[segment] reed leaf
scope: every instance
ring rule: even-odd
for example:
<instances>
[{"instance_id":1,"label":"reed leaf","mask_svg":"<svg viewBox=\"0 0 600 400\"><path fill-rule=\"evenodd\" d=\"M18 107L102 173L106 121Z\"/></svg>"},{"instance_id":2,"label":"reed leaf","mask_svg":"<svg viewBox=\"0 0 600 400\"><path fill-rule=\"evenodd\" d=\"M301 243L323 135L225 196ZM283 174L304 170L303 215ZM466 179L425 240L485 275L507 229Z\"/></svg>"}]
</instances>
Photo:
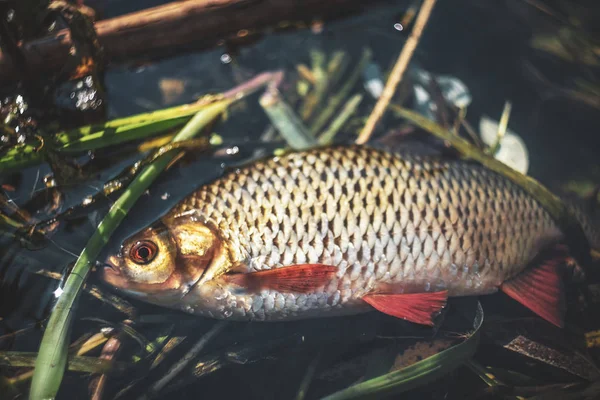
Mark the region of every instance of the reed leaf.
<instances>
[{"instance_id":1,"label":"reed leaf","mask_svg":"<svg viewBox=\"0 0 600 400\"><path fill-rule=\"evenodd\" d=\"M67 358L66 368L72 371L91 373L117 373L122 372L127 368L127 363L109 360L93 357L70 355ZM15 368L29 367L33 367L36 362L37 353L31 352L14 352L10 351L0 353L0 366Z\"/></svg>"},{"instance_id":2,"label":"reed leaf","mask_svg":"<svg viewBox=\"0 0 600 400\"><path fill-rule=\"evenodd\" d=\"M295 113L289 105L282 98L277 88L271 87L262 95L259 102L265 112L273 125L287 142L290 147L295 150L304 150L315 146L317 142L313 135L309 132L300 118Z\"/></svg>"},{"instance_id":3,"label":"reed leaf","mask_svg":"<svg viewBox=\"0 0 600 400\"><path fill-rule=\"evenodd\" d=\"M372 51L369 49L364 49L360 59L348 79L343 85L341 89L334 95L330 96L327 101L327 104L323 106L323 110L316 118L315 122L312 124L310 132L314 135L319 134L333 115L334 115L338 108L348 97L360 78L364 70L372 59Z\"/></svg>"},{"instance_id":4,"label":"reed leaf","mask_svg":"<svg viewBox=\"0 0 600 400\"><path fill-rule=\"evenodd\" d=\"M473 322L474 331L465 341L452 347L409 366L389 373L376 378L365 381L322 398L322 400L342 400L366 398L381 398L385 395L402 392L422 386L437 379L461 366L473 356L477 348L479 340L479 333L484 317L483 309L478 301L477 310Z\"/></svg>"},{"instance_id":5,"label":"reed leaf","mask_svg":"<svg viewBox=\"0 0 600 400\"><path fill-rule=\"evenodd\" d=\"M67 352L70 328L74 314L73 309L80 293L91 266L105 244L140 196L176 156L172 153L166 153L149 165L134 179L126 190L113 205L104 218L80 255L74 267L65 284L64 291L58 300L52 312L41 343L39 354L36 361L30 394L30 399L53 399L58 391L64 372L67 360ZM221 100L204 106L172 140L176 142L190 139L226 110L232 100Z\"/></svg>"},{"instance_id":6,"label":"reed leaf","mask_svg":"<svg viewBox=\"0 0 600 400\"><path fill-rule=\"evenodd\" d=\"M212 97L205 97L194 103L178 106L156 111L116 119L100 124L89 125L53 134L50 139L46 140L45 145L38 149L33 145L29 144L7 150L0 158L0 171L4 172L18 169L44 162L46 150L61 152L76 152L93 150L134 140L149 137L182 126L195 114L207 106Z\"/></svg>"},{"instance_id":7,"label":"reed leaf","mask_svg":"<svg viewBox=\"0 0 600 400\"><path fill-rule=\"evenodd\" d=\"M573 210L565 205L561 199L536 180L513 169L477 148L466 140L448 131L438 124L415 112L396 105L391 104L390 108L393 112L448 143L464 156L480 163L489 169L506 177L521 187L542 205L546 211L550 214L565 235L570 248L574 256L584 268L591 265L591 252L590 245L578 220Z\"/></svg>"}]
</instances>

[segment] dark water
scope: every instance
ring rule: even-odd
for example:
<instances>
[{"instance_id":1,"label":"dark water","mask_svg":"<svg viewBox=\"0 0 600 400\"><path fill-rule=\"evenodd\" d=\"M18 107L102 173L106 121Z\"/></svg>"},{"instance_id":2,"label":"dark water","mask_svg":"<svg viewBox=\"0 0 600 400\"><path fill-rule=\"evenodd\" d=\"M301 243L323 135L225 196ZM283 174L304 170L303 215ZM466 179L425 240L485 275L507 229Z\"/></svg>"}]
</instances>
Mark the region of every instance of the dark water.
<instances>
[{"instance_id":1,"label":"dark water","mask_svg":"<svg viewBox=\"0 0 600 400\"><path fill-rule=\"evenodd\" d=\"M548 97L548 88L531 78L525 65L530 62L552 80L562 85L591 70L566 63L528 46L540 13L521 1L485 2L465 1L439 1L412 61L429 72L457 77L467 86L473 98L466 117L476 128L483 114L499 121L505 100L513 102L509 127L524 139L530 154L530 175L557 191L571 180L600 183L600 158L599 111L563 97ZM227 368L193 381L187 369L182 384L160 394L157 398L212 398L281 399L294 398L307 369L318 354L323 354L315 378L306 398L316 398L348 386L362 376L355 368L341 369L336 379L319 376L326 366L355 358L367 368L367 377L387 372L381 368L406 343L381 339L381 337L432 335L431 331L370 314L355 317L273 324L231 324L200 356L229 364ZM355 63L364 47L372 49L375 63L385 71L393 64L408 34L394 29L406 4L376 8L360 16L326 24L320 34L307 30L267 36L230 54L225 48L183 55L140 67L114 67L106 73L109 118L114 118L190 102L203 94L224 91L261 72L279 69L292 73L299 62L310 65L309 50L318 48L328 54L343 49ZM60 228L50 245L36 252L18 250L3 276L10 285L2 286L3 323L15 330L43 319L51 308L55 282L23 272L23 268L62 271L82 249L107 207L100 207L77 223ZM183 168L176 168L160 179L115 236L115 241L155 218L180 197L221 173L221 161L199 160ZM132 301L140 315L164 315L171 323L134 325L151 340L164 333L164 329L173 325L173 334L188 337L159 368L122 398L136 398L190 348L192 343L213 326L215 322ZM244 147L241 155L226 162L237 162L253 154L249 150L269 123L254 97L247 104L247 109L216 129L228 144ZM406 398L460 398L481 390L485 386L464 368L426 388L411 392ZM107 324L84 318L98 318L118 325L125 317L109 306L83 294L80 300L72 339ZM67 190L63 207L75 206L131 161L124 159L86 184ZM22 184L14 198L18 204L43 187L39 179L50 171L45 167L23 170ZM529 312L504 297L492 296L484 300L485 310L493 315L530 316ZM105 1L102 11L108 17L162 3L157 1ZM67 374L59 398L87 398L86 379L77 374ZM104 398L111 398L130 382L145 375L144 367L110 379ZM12 350L36 351L42 332L36 328L13 341ZM473 309L473 301L465 300L448 318L458 332L468 328L460 314ZM165 79L186 83L182 92L170 101L165 101L160 86ZM136 342L125 338L122 359L139 352ZM366 116L376 100L366 95L357 113ZM388 115L383 126L392 129L399 122ZM543 372L559 382L562 376L550 370ZM351 139L357 130L342 132L342 138ZM234 61L223 64L222 56L227 53ZM456 382L468 382L470 390ZM358 85L353 92L364 92Z\"/></svg>"}]
</instances>

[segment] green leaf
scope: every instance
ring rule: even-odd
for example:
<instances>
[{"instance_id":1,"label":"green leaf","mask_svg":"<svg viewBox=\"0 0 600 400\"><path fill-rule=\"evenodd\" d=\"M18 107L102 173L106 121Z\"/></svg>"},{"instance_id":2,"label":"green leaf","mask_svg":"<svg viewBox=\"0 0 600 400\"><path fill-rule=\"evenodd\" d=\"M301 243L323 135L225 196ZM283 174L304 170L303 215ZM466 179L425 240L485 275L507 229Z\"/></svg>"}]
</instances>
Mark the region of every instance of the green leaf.
<instances>
[{"instance_id":1,"label":"green leaf","mask_svg":"<svg viewBox=\"0 0 600 400\"><path fill-rule=\"evenodd\" d=\"M409 366L373 379L368 380L332 394L323 398L322 400L341 400L365 398L379 398L384 395L402 392L418 387L435 380L461 366L475 354L479 340L479 332L484 318L483 309L478 301L476 314L473 321L474 332L463 342L448 349Z\"/></svg>"},{"instance_id":2,"label":"green leaf","mask_svg":"<svg viewBox=\"0 0 600 400\"><path fill-rule=\"evenodd\" d=\"M80 293L91 266L106 243L137 200L173 159L175 155L173 152L164 154L147 167L134 179L126 190L113 205L83 250L65 284L64 291L58 300L52 312L42 340L39 353L36 360L30 395L30 399L53 399L58 391L64 372L67 360L70 327L74 315L73 308ZM221 100L207 105L193 117L187 125L174 137L173 142L187 140L196 135L199 131L224 112L231 102L230 100Z\"/></svg>"},{"instance_id":3,"label":"green leaf","mask_svg":"<svg viewBox=\"0 0 600 400\"><path fill-rule=\"evenodd\" d=\"M574 211L571 207L567 207L559 197L555 195L540 183L531 177L524 175L492 157L484 153L466 140L448 131L441 126L421 115L413 111L391 104L390 108L393 112L450 144L461 154L480 163L489 169L502 175L521 187L543 206L546 211L550 214L564 234L574 257L579 261L580 265L588 270L592 263L590 244Z\"/></svg>"},{"instance_id":4,"label":"green leaf","mask_svg":"<svg viewBox=\"0 0 600 400\"><path fill-rule=\"evenodd\" d=\"M93 357L70 355L68 358L68 363L67 368L72 371L92 373L116 373L123 372L128 365L123 362L119 362ZM16 368L25 367L32 367L36 359L37 353L31 352L18 352L10 351L0 353L0 366Z\"/></svg>"},{"instance_id":5,"label":"green leaf","mask_svg":"<svg viewBox=\"0 0 600 400\"><path fill-rule=\"evenodd\" d=\"M201 99L194 103L112 120L101 124L89 125L53 134L45 142L44 146L27 144L9 149L0 157L0 171L15 170L39 163L44 161L46 150L61 152L77 152L97 149L155 135L184 125L195 114L207 106L211 98L207 97Z\"/></svg>"}]
</instances>

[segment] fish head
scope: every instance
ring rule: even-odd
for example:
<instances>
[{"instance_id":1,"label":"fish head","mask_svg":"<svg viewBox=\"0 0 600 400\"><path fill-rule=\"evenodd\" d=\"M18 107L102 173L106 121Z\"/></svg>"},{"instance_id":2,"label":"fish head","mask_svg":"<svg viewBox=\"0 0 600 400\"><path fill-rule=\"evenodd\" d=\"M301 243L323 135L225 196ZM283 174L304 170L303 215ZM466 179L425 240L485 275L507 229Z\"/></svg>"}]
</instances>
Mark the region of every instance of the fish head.
<instances>
[{"instance_id":1,"label":"fish head","mask_svg":"<svg viewBox=\"0 0 600 400\"><path fill-rule=\"evenodd\" d=\"M203 277L207 271L220 270L226 266L229 259L227 249L212 225L193 216L185 215L174 217L166 217L126 239L118 251L108 256L101 274L103 280L112 286L130 295L152 303L179 308L181 300Z\"/></svg>"}]
</instances>

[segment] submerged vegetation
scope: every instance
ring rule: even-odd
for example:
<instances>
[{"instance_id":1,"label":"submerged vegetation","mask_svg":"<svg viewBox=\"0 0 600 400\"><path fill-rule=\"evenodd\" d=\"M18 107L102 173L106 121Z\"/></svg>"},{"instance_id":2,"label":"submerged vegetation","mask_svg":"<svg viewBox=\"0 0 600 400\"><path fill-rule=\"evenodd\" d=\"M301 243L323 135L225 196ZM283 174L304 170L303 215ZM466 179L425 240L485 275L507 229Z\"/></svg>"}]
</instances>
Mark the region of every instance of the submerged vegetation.
<instances>
[{"instance_id":1,"label":"submerged vegetation","mask_svg":"<svg viewBox=\"0 0 600 400\"><path fill-rule=\"evenodd\" d=\"M0 392L7 398L49 399L74 396L78 398L158 398L186 392L188 386L207 387L211 397L239 371L248 374L226 392L256 398L336 399L377 398L404 392L410 398L550 398L597 398L600 394L599 320L592 317L600 302L598 249L591 249L572 210L546 186L494 158L502 147L509 122L509 110L500 119L495 145L487 146L466 118L471 95L456 78L448 79L415 66L420 41L437 6L435 0L411 1L404 7L385 5L397 13L394 28L407 42L387 75L382 71L372 48L324 50L315 45L293 68L256 74L224 92L207 94L192 103L108 120L104 54L93 30L92 10L72 2L31 0L29 10L8 2L2 8L1 51L23 67L20 85L6 85L0 111L3 117L0 150ZM167 205L225 171L266 156L338 142L385 143L391 137L415 138L444 149L449 155L476 161L516 182L541 203L565 231L574 259L569 276L569 320L562 331L509 304L471 298L452 300L439 325L429 329L380 315L369 314L333 319L264 324L220 322L198 318L120 298L92 279L103 249L122 236L120 229L137 229L167 210ZM560 1L523 1L519 12L536 13L530 47L576 67L572 82L553 82L528 61L524 68L542 88L543 99L562 97L589 108L600 109L597 72L600 61L600 35L588 27L581 9ZM20 55L19 44L56 30L56 23L71 31L75 43L65 71L35 78ZM598 186L573 180L564 185L594 207L598 207ZM257 114L261 114L261 138L248 140L231 135ZM245 38L259 36L259 32L240 32L227 43L228 48L243 48ZM316 36L327 23L314 19L309 26ZM41 260L36 255L50 248L60 255ZM286 371L284 383L276 382L276 370ZM580 180L598 179L598 170ZM136 220L144 210L147 214L142 222ZM30 285L31 276L41 279Z\"/></svg>"}]
</instances>

